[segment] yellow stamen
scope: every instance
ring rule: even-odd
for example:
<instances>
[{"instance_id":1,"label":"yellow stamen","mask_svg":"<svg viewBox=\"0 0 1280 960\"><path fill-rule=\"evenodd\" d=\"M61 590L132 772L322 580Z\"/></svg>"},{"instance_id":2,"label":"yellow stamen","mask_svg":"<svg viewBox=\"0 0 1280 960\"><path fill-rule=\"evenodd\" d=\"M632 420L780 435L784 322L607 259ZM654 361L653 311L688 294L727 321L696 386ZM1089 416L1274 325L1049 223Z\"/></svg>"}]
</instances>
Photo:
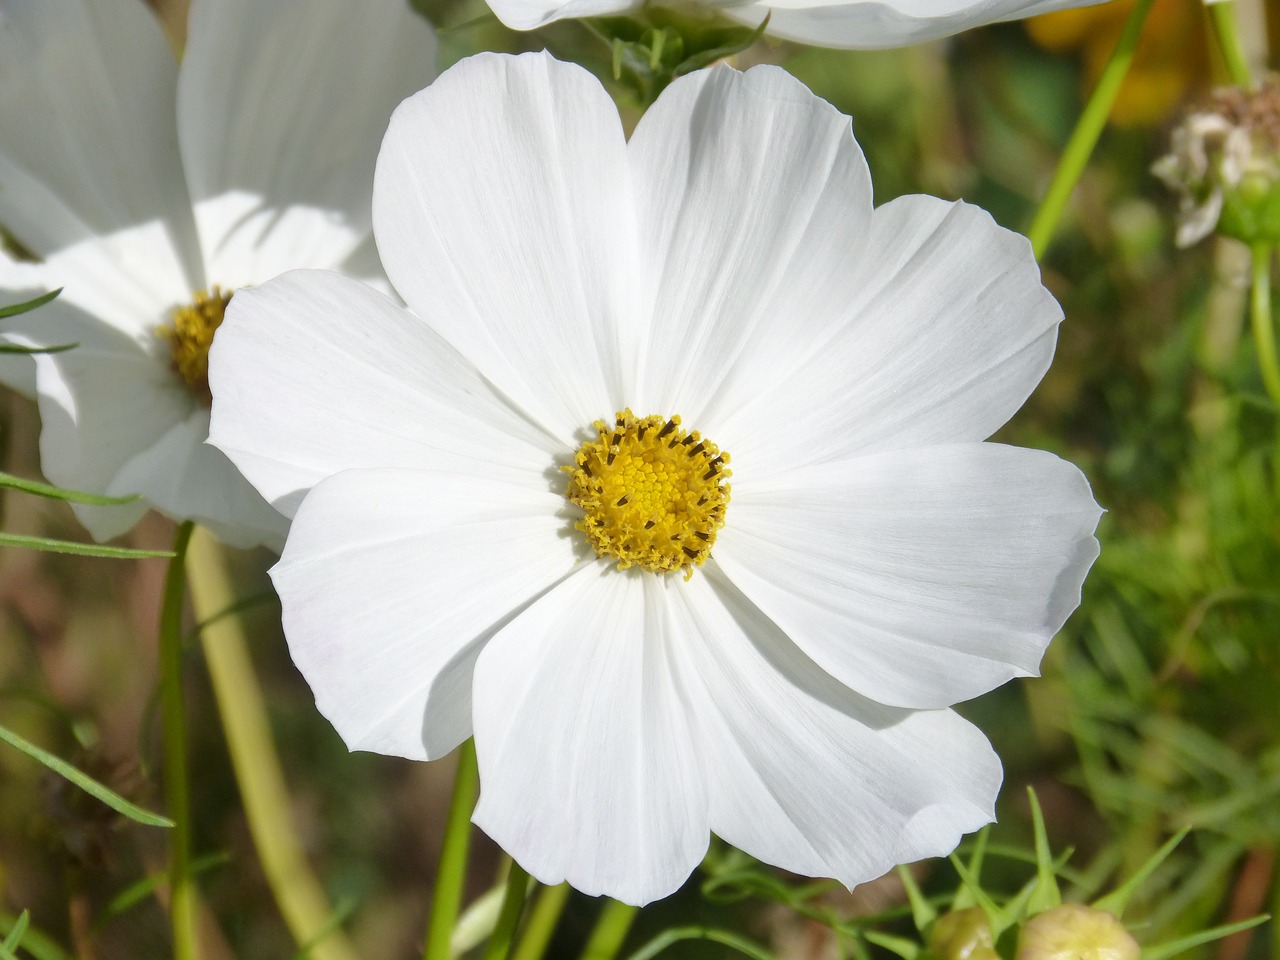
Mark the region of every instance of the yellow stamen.
<instances>
[{"instance_id":1,"label":"yellow stamen","mask_svg":"<svg viewBox=\"0 0 1280 960\"><path fill-rule=\"evenodd\" d=\"M158 328L156 332L159 337L169 343L173 367L192 392L207 405L212 403L208 380L208 354L215 332L223 320L226 308L232 297L232 293L222 291L216 284L208 291L201 290L195 293L192 303L173 309L171 316L171 322Z\"/></svg>"},{"instance_id":2,"label":"yellow stamen","mask_svg":"<svg viewBox=\"0 0 1280 960\"><path fill-rule=\"evenodd\" d=\"M570 476L566 497L586 515L574 526L585 534L599 557L615 558L620 571L634 565L658 574L684 570L686 579L707 559L724 520L730 494L728 456L696 431L686 432L680 426L680 416L637 418L629 408L617 414L614 424L595 421L596 439L583 444L574 456L574 465L561 468Z\"/></svg>"}]
</instances>

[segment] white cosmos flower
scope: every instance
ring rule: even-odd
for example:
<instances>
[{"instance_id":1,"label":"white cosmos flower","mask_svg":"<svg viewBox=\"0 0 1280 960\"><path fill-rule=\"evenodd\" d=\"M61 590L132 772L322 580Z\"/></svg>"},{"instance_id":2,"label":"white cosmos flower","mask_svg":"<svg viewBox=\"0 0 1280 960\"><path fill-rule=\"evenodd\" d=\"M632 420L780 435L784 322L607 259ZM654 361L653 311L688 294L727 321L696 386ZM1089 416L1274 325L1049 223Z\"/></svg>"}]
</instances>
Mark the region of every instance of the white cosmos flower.
<instances>
[{"instance_id":1,"label":"white cosmos flower","mask_svg":"<svg viewBox=\"0 0 1280 960\"><path fill-rule=\"evenodd\" d=\"M986 24L1029 17L1057 10L1096 4L1103 0L682 0L716 10L742 23L755 28L769 15L768 34L816 46L852 49L874 49L906 46L944 37ZM602 16L641 9L646 0L487 0L496 15L505 25L518 30L531 30L560 19Z\"/></svg>"},{"instance_id":2,"label":"white cosmos flower","mask_svg":"<svg viewBox=\"0 0 1280 960\"><path fill-rule=\"evenodd\" d=\"M231 291L300 265L378 274L370 239L369 200L378 140L393 105L434 76L435 35L401 0L193 0L188 41L180 66L152 13L138 0L0 0L0 223L43 262L21 265L0 254L0 302L12 302L58 286L66 289L54 304L0 325L0 337L33 345L79 342L77 350L31 360L3 358L0 379L37 396L43 423L41 451L45 475L63 486L144 497L136 507L76 509L99 540L121 533L150 505L173 517L198 519L230 543L280 542L287 522L249 486L220 452L206 445L209 403L200 394L198 355L191 389L173 369L170 346L156 331L200 291Z\"/></svg>"},{"instance_id":3,"label":"white cosmos flower","mask_svg":"<svg viewBox=\"0 0 1280 960\"><path fill-rule=\"evenodd\" d=\"M1028 243L973 206L911 195L873 210L868 170L846 119L779 68L698 71L671 84L626 142L614 104L587 71L535 54L465 59L395 111L377 164L372 222L386 273L410 308L330 272L294 271L236 298L212 354L212 437L265 496L295 519L275 576L292 655L348 746L418 759L441 757L474 733L482 780L475 821L537 878L640 903L675 891L704 854L710 831L771 864L856 885L903 861L941 854L990 818L1002 771L982 733L945 707L1036 670L1046 644L1078 602L1100 512L1080 471L1048 453L982 442L1020 406L1049 365L1061 312L1041 283ZM657 422L618 441L617 470L634 451L675 457L652 439L670 415L732 455L732 490L723 524L694 522L674 562L711 527L712 555L687 578L599 559L575 525L589 520L566 500L566 467L625 409ZM648 524L682 533L681 487L717 498L715 451L692 440L674 462L697 465L686 478L625 488L649 514L626 517L619 492L590 513L617 520L615 543L642 543Z\"/></svg>"}]
</instances>

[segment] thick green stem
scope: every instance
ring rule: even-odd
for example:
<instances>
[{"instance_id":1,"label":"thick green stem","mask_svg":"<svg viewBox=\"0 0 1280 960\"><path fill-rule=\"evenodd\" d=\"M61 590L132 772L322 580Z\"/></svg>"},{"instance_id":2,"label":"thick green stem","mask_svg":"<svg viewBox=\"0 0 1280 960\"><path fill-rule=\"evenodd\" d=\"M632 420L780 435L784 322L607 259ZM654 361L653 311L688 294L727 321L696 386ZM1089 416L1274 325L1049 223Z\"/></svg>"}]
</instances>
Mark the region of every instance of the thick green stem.
<instances>
[{"instance_id":1,"label":"thick green stem","mask_svg":"<svg viewBox=\"0 0 1280 960\"><path fill-rule=\"evenodd\" d=\"M482 960L507 960L511 952L526 900L529 883L529 874L513 860L508 875L504 897L497 923L484 952Z\"/></svg>"},{"instance_id":2,"label":"thick green stem","mask_svg":"<svg viewBox=\"0 0 1280 960\"><path fill-rule=\"evenodd\" d=\"M1065 207L1093 152L1133 58L1141 32L1154 0L1139 0L1125 22L1120 38L1093 91L1067 144L1051 182L1028 230L1028 235L1037 259L1042 257L1055 231Z\"/></svg>"},{"instance_id":3,"label":"thick green stem","mask_svg":"<svg viewBox=\"0 0 1280 960\"><path fill-rule=\"evenodd\" d=\"M1231 82L1247 89L1254 89L1252 73L1249 67L1239 33L1234 6L1232 0L1217 0L1205 4L1212 32L1215 37Z\"/></svg>"},{"instance_id":4,"label":"thick green stem","mask_svg":"<svg viewBox=\"0 0 1280 960\"><path fill-rule=\"evenodd\" d=\"M333 911L323 889L309 867L294 829L282 767L271 733L262 693L238 616L214 616L234 605L236 599L219 544L202 528L191 538L188 577L197 621L206 624L201 631L201 642L248 824L266 879L297 946L308 945L310 960L356 960L355 951L337 926L331 923Z\"/></svg>"},{"instance_id":5,"label":"thick green stem","mask_svg":"<svg viewBox=\"0 0 1280 960\"><path fill-rule=\"evenodd\" d=\"M542 888L529 915L516 951L512 956L512 960L542 960L572 890L566 882L554 886Z\"/></svg>"},{"instance_id":6,"label":"thick green stem","mask_svg":"<svg viewBox=\"0 0 1280 960\"><path fill-rule=\"evenodd\" d=\"M619 952L637 913L637 908L614 900L607 900L595 927L581 956L581 960L613 960Z\"/></svg>"},{"instance_id":7,"label":"thick green stem","mask_svg":"<svg viewBox=\"0 0 1280 960\"><path fill-rule=\"evenodd\" d=\"M193 523L187 522L178 527L165 580L160 619L159 653L160 687L168 815L174 823L171 837L169 869L170 912L175 960L194 960L198 955L196 932L195 890L191 873L191 825L184 703L182 684L182 615L184 595L184 566Z\"/></svg>"},{"instance_id":8,"label":"thick green stem","mask_svg":"<svg viewBox=\"0 0 1280 960\"><path fill-rule=\"evenodd\" d=\"M467 740L460 749L432 901L432 909L424 952L424 960L449 960L451 955L450 940L460 912L470 844L470 819L478 791L478 770L473 740Z\"/></svg>"},{"instance_id":9,"label":"thick green stem","mask_svg":"<svg viewBox=\"0 0 1280 960\"><path fill-rule=\"evenodd\" d=\"M1280 362L1277 357L1276 341L1272 318L1272 304L1270 274L1271 269L1272 249L1268 244L1258 244L1252 248L1252 327L1260 369L1267 393L1276 405L1280 407Z\"/></svg>"}]
</instances>

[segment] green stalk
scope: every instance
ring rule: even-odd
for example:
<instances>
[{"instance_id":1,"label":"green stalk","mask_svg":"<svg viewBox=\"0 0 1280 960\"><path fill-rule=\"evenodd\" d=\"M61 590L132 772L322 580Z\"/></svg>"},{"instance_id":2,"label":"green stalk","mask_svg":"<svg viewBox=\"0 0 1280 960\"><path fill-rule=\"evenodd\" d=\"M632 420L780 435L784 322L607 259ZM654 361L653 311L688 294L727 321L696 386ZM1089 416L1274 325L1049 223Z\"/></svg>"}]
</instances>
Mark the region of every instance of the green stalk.
<instances>
[{"instance_id":1,"label":"green stalk","mask_svg":"<svg viewBox=\"0 0 1280 960\"><path fill-rule=\"evenodd\" d=\"M159 629L160 695L163 727L164 775L169 816L174 824L170 845L169 873L170 913L175 960L195 960L198 955L196 931L195 892L191 870L191 827L185 717L182 684L182 615L184 595L184 566L193 524L189 521L179 526L165 579Z\"/></svg>"},{"instance_id":2,"label":"green stalk","mask_svg":"<svg viewBox=\"0 0 1280 960\"><path fill-rule=\"evenodd\" d=\"M341 930L330 923L333 912L322 887L310 869L294 830L287 789L262 696L239 617L231 616L213 617L236 602L219 544L201 528L191 538L188 577L197 621L206 624L201 631L201 642L250 832L269 886L297 946L308 945L312 960L356 960L356 954Z\"/></svg>"},{"instance_id":3,"label":"green stalk","mask_svg":"<svg viewBox=\"0 0 1280 960\"><path fill-rule=\"evenodd\" d=\"M620 950L634 920L638 908L611 899L606 901L596 925L579 960L613 960Z\"/></svg>"},{"instance_id":4,"label":"green stalk","mask_svg":"<svg viewBox=\"0 0 1280 960\"><path fill-rule=\"evenodd\" d=\"M557 885L543 888L539 893L526 923L519 944L511 960L542 960L572 890L566 882Z\"/></svg>"},{"instance_id":5,"label":"green stalk","mask_svg":"<svg viewBox=\"0 0 1280 960\"><path fill-rule=\"evenodd\" d=\"M1028 230L1028 234L1037 260L1042 257L1060 220L1063 211L1093 152L1133 58L1141 32L1154 0L1139 0L1127 18L1117 45L1105 67L1066 146L1052 180Z\"/></svg>"},{"instance_id":6,"label":"green stalk","mask_svg":"<svg viewBox=\"0 0 1280 960\"><path fill-rule=\"evenodd\" d=\"M423 960L448 960L451 956L450 940L460 912L468 858L470 835L470 819L478 791L478 770L474 742L468 739L460 749L432 901L432 908Z\"/></svg>"},{"instance_id":7,"label":"green stalk","mask_svg":"<svg viewBox=\"0 0 1280 960\"><path fill-rule=\"evenodd\" d=\"M1212 31L1215 37L1231 82L1246 89L1254 89L1252 74L1245 55L1236 20L1234 5L1230 0L1217 0L1217 2L1207 2L1205 6Z\"/></svg>"},{"instance_id":8,"label":"green stalk","mask_svg":"<svg viewBox=\"0 0 1280 960\"><path fill-rule=\"evenodd\" d=\"M508 874L503 902L495 928L491 935L481 960L508 960L524 908L529 882L529 876L523 868L513 860Z\"/></svg>"},{"instance_id":9,"label":"green stalk","mask_svg":"<svg viewBox=\"0 0 1280 960\"><path fill-rule=\"evenodd\" d=\"M1273 328L1270 274L1272 249L1268 244L1257 244L1252 249L1252 327L1260 369L1267 392L1274 403L1280 407L1280 362L1277 358L1275 333Z\"/></svg>"}]
</instances>

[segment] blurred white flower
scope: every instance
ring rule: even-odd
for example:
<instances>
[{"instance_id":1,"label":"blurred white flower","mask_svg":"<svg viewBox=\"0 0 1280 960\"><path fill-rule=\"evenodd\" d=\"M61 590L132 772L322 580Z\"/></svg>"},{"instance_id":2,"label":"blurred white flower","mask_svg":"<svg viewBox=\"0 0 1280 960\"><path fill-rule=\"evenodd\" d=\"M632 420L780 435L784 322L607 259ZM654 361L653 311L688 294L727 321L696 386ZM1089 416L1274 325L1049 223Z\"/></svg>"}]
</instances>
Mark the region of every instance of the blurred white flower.
<instances>
[{"instance_id":1,"label":"blurred white flower","mask_svg":"<svg viewBox=\"0 0 1280 960\"><path fill-rule=\"evenodd\" d=\"M769 16L767 34L815 46L851 49L873 49L899 47L925 42L995 22L1020 19L1062 9L1093 5L1103 0L691 0L696 5L715 10L753 28ZM506 26L519 30L532 30L559 19L593 17L640 10L644 0L487 0L496 15Z\"/></svg>"},{"instance_id":2,"label":"blurred white flower","mask_svg":"<svg viewBox=\"0 0 1280 960\"><path fill-rule=\"evenodd\" d=\"M1273 244L1280 240L1280 83L1271 77L1255 92L1229 86L1215 90L1208 104L1189 113L1170 135L1170 152L1153 163L1151 171L1178 195L1179 207L1175 241L1179 247L1189 246L1216 231L1249 244L1264 242Z\"/></svg>"},{"instance_id":3,"label":"blurred white flower","mask_svg":"<svg viewBox=\"0 0 1280 960\"><path fill-rule=\"evenodd\" d=\"M0 290L6 301L64 286L57 302L0 326L0 337L31 345L78 342L78 349L37 359L2 358L0 379L37 396L43 423L41 450L44 473L58 485L145 498L134 508L76 508L81 519L99 540L124 532L150 504L174 518L196 518L233 545L281 541L287 522L258 496L220 452L206 445L209 412L202 356L228 293L297 265L345 269L370 277L379 275L370 237L369 202L377 143L394 104L434 76L435 34L399 0L352 3L347 0L193 0L187 46L179 65L152 13L138 0L0 0L0 223L42 263L16 263L0 251Z\"/></svg>"},{"instance_id":4,"label":"blurred white flower","mask_svg":"<svg viewBox=\"0 0 1280 960\"><path fill-rule=\"evenodd\" d=\"M475 821L537 878L640 903L675 891L704 854L710 831L771 864L856 885L901 862L943 853L991 817L1001 769L984 736L946 707L1036 670L1046 644L1078 602L1099 511L1079 470L1048 453L982 442L1020 406L1049 365L1061 312L1041 283L1028 243L972 206L912 195L873 210L869 175L847 119L779 68L699 71L673 82L626 141L613 102L587 71L535 54L462 61L394 113L375 174L373 223L386 273L410 308L330 272L296 271L236 297L211 355L212 437L267 498L295 517L275 576L293 657L348 746L414 758L439 758L474 733L482 780Z\"/></svg>"}]
</instances>

